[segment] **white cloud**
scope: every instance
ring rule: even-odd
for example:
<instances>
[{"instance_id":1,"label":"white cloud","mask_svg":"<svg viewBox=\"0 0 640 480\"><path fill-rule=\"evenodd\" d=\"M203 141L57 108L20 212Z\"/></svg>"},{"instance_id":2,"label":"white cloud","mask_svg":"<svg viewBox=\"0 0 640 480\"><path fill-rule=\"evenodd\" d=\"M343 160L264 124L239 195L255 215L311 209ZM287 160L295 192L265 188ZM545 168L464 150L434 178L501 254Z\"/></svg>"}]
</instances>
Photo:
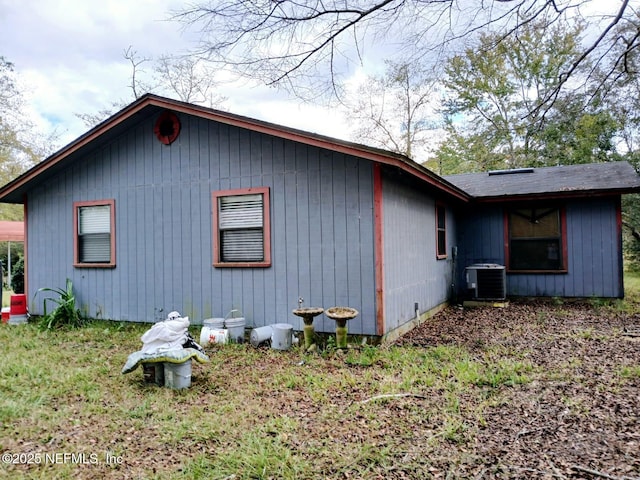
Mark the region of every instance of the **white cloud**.
<instances>
[{"instance_id":1,"label":"white cloud","mask_svg":"<svg viewBox=\"0 0 640 480\"><path fill-rule=\"evenodd\" d=\"M14 63L27 101L27 112L45 137L53 130L58 130L61 147L84 133L88 129L76 114L94 114L114 104L133 100L130 84L131 67L122 54L130 45L143 57L182 53L195 46L195 39L186 37L178 23L168 20L171 11L177 11L184 4L176 0L104 0L100 2L83 0L21 0L0 0L0 55ZM229 98L224 108L232 112L288 126L344 138L347 130L341 117L337 112L322 108L302 105L276 90L262 86L251 88L241 85L224 87L221 92Z\"/></svg>"}]
</instances>

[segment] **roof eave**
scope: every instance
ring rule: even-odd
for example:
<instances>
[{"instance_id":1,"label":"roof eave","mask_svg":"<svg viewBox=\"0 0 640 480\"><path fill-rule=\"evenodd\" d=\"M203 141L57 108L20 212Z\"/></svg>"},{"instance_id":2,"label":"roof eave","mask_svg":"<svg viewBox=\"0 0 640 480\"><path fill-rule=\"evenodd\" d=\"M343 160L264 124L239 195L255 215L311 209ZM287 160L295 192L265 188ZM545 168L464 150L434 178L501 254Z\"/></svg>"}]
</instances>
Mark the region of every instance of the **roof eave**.
<instances>
[{"instance_id":1,"label":"roof eave","mask_svg":"<svg viewBox=\"0 0 640 480\"><path fill-rule=\"evenodd\" d=\"M632 188L611 189L601 190L577 190L562 192L556 192L534 193L505 195L493 196L479 196L473 197L473 201L477 203L496 203L520 201L518 202L544 200L558 200L575 198L615 196L634 193L640 193L640 187L634 187Z\"/></svg>"}]
</instances>

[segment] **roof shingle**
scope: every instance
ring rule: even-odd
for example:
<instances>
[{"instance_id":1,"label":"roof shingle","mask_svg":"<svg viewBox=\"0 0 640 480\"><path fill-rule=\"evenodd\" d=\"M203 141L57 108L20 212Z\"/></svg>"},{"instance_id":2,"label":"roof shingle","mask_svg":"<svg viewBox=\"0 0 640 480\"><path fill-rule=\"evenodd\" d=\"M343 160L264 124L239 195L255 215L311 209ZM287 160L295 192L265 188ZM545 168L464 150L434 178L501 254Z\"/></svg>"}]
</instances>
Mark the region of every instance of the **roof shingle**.
<instances>
[{"instance_id":1,"label":"roof shingle","mask_svg":"<svg viewBox=\"0 0 640 480\"><path fill-rule=\"evenodd\" d=\"M453 175L443 177L448 181L477 199L504 199L508 197L541 196L550 197L583 195L590 194L629 193L640 191L640 176L628 162L624 161L511 170Z\"/></svg>"}]
</instances>

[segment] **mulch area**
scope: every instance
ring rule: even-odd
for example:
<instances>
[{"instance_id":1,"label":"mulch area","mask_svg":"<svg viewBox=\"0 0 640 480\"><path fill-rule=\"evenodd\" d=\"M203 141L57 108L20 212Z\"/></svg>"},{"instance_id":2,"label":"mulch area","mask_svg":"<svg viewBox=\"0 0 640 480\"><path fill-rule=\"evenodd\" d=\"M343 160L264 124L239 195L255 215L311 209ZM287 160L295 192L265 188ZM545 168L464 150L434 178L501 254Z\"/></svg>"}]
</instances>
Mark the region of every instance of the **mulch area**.
<instances>
[{"instance_id":1,"label":"mulch area","mask_svg":"<svg viewBox=\"0 0 640 480\"><path fill-rule=\"evenodd\" d=\"M444 344L461 345L480 356L496 350L534 365L531 381L502 389L498 400L484 412L485 423L478 430L468 465L457 465L451 478L501 478L640 479L640 335L640 315L626 313L613 307L601 307L579 302L558 304L535 301L531 302L512 302L505 308L485 307L473 308L449 307L395 342L402 345L434 346Z\"/></svg>"}]
</instances>

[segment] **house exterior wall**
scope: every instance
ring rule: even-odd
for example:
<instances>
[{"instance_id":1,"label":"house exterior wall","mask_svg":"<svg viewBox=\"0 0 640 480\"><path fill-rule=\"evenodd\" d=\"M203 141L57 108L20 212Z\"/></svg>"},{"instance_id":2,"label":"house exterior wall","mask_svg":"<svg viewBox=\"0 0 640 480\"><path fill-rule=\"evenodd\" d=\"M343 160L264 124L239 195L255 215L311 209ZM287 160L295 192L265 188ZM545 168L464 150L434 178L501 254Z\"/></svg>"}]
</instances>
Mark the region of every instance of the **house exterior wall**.
<instances>
[{"instance_id":1,"label":"house exterior wall","mask_svg":"<svg viewBox=\"0 0 640 480\"><path fill-rule=\"evenodd\" d=\"M423 313L447 301L450 297L453 272L453 260L450 253L456 237L456 227L452 209L444 204L446 210L447 258L437 260L436 247L436 199L422 190L410 186L393 176L384 175L382 186L383 210L384 305L385 334L415 318L415 303L418 303L419 311Z\"/></svg>"},{"instance_id":2,"label":"house exterior wall","mask_svg":"<svg viewBox=\"0 0 640 480\"><path fill-rule=\"evenodd\" d=\"M130 321L159 321L174 309L198 323L207 318L223 316L232 309L239 309L247 320L247 327L286 322L300 329L302 321L291 313L301 295L306 306L349 305L361 313L349 326L351 333L375 334L375 276L374 265L373 162L186 115L180 115L182 133L171 146L162 145L152 133L157 114L142 118L135 126L48 179L29 193L27 200L28 242L28 295L31 300L39 287L63 287L66 278L71 278L78 300L91 317ZM212 266L212 191L268 186L270 192L271 226L271 266L266 268L217 268ZM116 268L73 268L73 202L114 199L116 215ZM317 331L334 332L336 323L322 315L313 322ZM30 304L31 312L42 313L42 293Z\"/></svg>"},{"instance_id":3,"label":"house exterior wall","mask_svg":"<svg viewBox=\"0 0 640 480\"><path fill-rule=\"evenodd\" d=\"M514 296L603 297L621 298L623 294L622 271L622 249L619 219L619 197L594 197L563 201L566 214L567 273L507 273L507 295ZM460 216L460 238L458 278L459 292L466 288L463 268L475 263L494 263L505 265L505 240L504 207L493 204L476 207Z\"/></svg>"}]
</instances>

